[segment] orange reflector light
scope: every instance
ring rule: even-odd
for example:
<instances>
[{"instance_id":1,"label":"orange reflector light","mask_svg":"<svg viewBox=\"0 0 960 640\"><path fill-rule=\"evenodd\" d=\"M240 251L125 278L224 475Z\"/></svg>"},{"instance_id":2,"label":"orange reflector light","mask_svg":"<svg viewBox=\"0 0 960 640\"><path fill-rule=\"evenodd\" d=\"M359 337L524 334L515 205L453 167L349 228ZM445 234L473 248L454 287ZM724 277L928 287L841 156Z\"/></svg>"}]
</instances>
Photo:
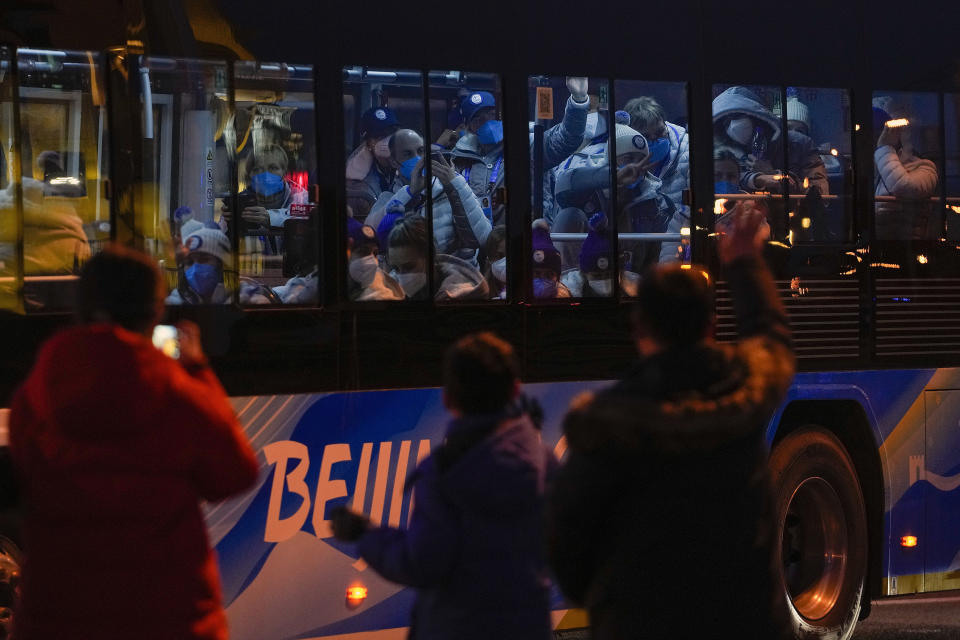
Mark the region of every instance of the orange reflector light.
<instances>
[{"instance_id":1,"label":"orange reflector light","mask_svg":"<svg viewBox=\"0 0 960 640\"><path fill-rule=\"evenodd\" d=\"M901 539L901 546L910 548L917 547L918 541L916 536L903 536Z\"/></svg>"},{"instance_id":2,"label":"orange reflector light","mask_svg":"<svg viewBox=\"0 0 960 640\"><path fill-rule=\"evenodd\" d=\"M349 608L356 608L368 597L368 591L366 587L362 586L352 586L347 588L346 593L346 603Z\"/></svg>"}]
</instances>

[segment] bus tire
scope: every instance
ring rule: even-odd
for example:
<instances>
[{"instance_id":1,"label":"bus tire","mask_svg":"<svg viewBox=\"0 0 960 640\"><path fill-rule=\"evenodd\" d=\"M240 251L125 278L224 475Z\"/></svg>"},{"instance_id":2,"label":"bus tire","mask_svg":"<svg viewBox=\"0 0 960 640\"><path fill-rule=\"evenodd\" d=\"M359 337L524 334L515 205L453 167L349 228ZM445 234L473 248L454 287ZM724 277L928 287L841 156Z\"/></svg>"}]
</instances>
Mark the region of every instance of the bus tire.
<instances>
[{"instance_id":1,"label":"bus tire","mask_svg":"<svg viewBox=\"0 0 960 640\"><path fill-rule=\"evenodd\" d=\"M777 564L778 581L784 592L788 615L795 637L801 639L848 640L852 635L860 613L868 564L868 539L866 509L856 470L844 446L836 436L822 427L807 426L788 435L774 447L770 458L777 536L781 546L780 560Z\"/></svg>"}]
</instances>

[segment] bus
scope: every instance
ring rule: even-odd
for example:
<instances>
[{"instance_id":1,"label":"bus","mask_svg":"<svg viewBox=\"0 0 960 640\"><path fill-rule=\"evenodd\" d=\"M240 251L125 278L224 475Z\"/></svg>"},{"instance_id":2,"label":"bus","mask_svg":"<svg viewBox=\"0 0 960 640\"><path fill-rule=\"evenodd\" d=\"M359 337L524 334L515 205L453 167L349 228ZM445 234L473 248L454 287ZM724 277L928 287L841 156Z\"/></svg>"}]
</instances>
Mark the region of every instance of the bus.
<instances>
[{"instance_id":1,"label":"bus","mask_svg":"<svg viewBox=\"0 0 960 640\"><path fill-rule=\"evenodd\" d=\"M40 28L27 9L12 18L0 54L0 316L2 407L23 379L42 340L70 322L78 268L109 241L135 246L157 259L171 294L168 317L192 319L263 466L254 490L206 510L209 535L219 557L225 608L235 638L398 638L404 635L413 592L383 580L330 534L328 514L346 503L379 523L403 527L411 515L405 477L443 438L446 419L439 392L441 351L455 338L478 329L494 330L518 348L526 390L545 407L543 438L563 460L562 416L574 394L610 384L635 358L628 327L631 292L644 267L660 261L705 266L717 277L717 340L736 340L732 303L715 255L714 225L738 199L762 199L769 209L766 254L790 317L800 372L767 427L782 555L780 578L797 637L849 638L876 598L960 589L960 432L960 269L960 86L952 70L950 21L917 18L955 13L930 1L841 6L821 0L798 6L734 6L682 0L658 7L551 7L501 2L458 8L429 2L416 10L376 1L334 8L278 0L267 8L245 1L186 0L164 3L87 3L87 11L53 5ZM400 211L427 220L416 285L395 257L385 217ZM184 268L196 233L225 235L232 250L221 256L215 291L198 292ZM3 517L0 557L4 586L0 625L9 630L20 549L15 519ZM589 621L553 591L556 637L582 637ZM358 280L354 260L376 255L378 287ZM898 167L928 181L902 192L887 172ZM444 163L453 169L463 209L456 209L443 189ZM597 182L577 190L574 172L585 168ZM403 148L440 162L404 163ZM470 232L445 218L466 215L474 214ZM414 180L426 189L397 198ZM641 156L620 160L630 143Z\"/></svg>"}]
</instances>

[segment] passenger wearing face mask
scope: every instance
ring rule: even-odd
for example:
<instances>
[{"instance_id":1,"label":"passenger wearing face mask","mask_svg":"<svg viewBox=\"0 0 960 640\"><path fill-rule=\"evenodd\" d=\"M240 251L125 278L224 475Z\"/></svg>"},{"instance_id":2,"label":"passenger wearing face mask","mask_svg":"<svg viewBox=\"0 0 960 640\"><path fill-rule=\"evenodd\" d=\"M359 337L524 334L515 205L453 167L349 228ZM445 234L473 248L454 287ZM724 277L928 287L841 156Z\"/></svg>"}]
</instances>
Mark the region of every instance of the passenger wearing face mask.
<instances>
[{"instance_id":1,"label":"passenger wearing face mask","mask_svg":"<svg viewBox=\"0 0 960 640\"><path fill-rule=\"evenodd\" d=\"M245 159L245 170L247 187L239 193L239 201L242 207L241 214L241 236L256 236L258 230L263 231L269 228L281 228L288 217L290 205L306 203L308 199L307 191L298 185L288 182L285 178L288 168L288 158L285 150L280 145L270 144L256 150ZM224 221L229 225L233 219L229 198L224 204L221 210Z\"/></svg>"},{"instance_id":2,"label":"passenger wearing face mask","mask_svg":"<svg viewBox=\"0 0 960 640\"><path fill-rule=\"evenodd\" d=\"M398 221L390 232L388 243L388 262L390 266L390 276L398 282L408 300L426 301L431 299L428 283L427 270L429 266L428 238L426 220L419 215L407 215ZM435 301L446 301L464 299L488 299L488 289L486 281L477 269L467 262L454 256L436 253L433 274L437 292L432 296Z\"/></svg>"},{"instance_id":3,"label":"passenger wearing face mask","mask_svg":"<svg viewBox=\"0 0 960 640\"><path fill-rule=\"evenodd\" d=\"M823 195L830 194L825 166L813 139L799 131L788 131L784 137L780 118L764 105L756 94L744 87L736 86L724 91L713 100L714 144L736 148L741 169L741 189L750 192L762 191L781 193L783 179L787 179L791 193L801 193L804 178ZM783 178L784 144L787 152L787 177Z\"/></svg>"},{"instance_id":4,"label":"passenger wearing face mask","mask_svg":"<svg viewBox=\"0 0 960 640\"><path fill-rule=\"evenodd\" d=\"M590 229L580 251L578 268L568 270L561 276L561 281L569 290L572 297L609 297L613 293L614 256L612 238L606 216L602 213L595 213L589 221ZM639 282L639 275L630 271L622 270L620 279L621 293L627 296L635 296Z\"/></svg>"},{"instance_id":5,"label":"passenger wearing face mask","mask_svg":"<svg viewBox=\"0 0 960 640\"><path fill-rule=\"evenodd\" d=\"M533 221L532 240L533 295L537 299L571 298L571 291L559 280L562 270L560 253L552 242L548 223L543 218Z\"/></svg>"},{"instance_id":6,"label":"passenger wearing face mask","mask_svg":"<svg viewBox=\"0 0 960 640\"><path fill-rule=\"evenodd\" d=\"M458 173L462 175L479 201L484 214L493 225L505 224L505 207L502 196L505 179L503 148L503 122L498 119L495 97L488 91L474 91L463 97L461 104L461 111L465 124L465 133L458 141L453 151L454 165Z\"/></svg>"},{"instance_id":7,"label":"passenger wearing face mask","mask_svg":"<svg viewBox=\"0 0 960 640\"><path fill-rule=\"evenodd\" d=\"M186 252L182 258L182 275L177 286L164 301L169 305L194 304L227 304L231 302L231 293L224 287L223 276L224 269L232 264L231 242L221 230L207 227L202 227L192 231L184 238L183 243Z\"/></svg>"},{"instance_id":8,"label":"passenger wearing face mask","mask_svg":"<svg viewBox=\"0 0 960 640\"><path fill-rule=\"evenodd\" d=\"M506 226L499 226L493 228L488 237L485 248L487 259L487 264L484 276L487 282L491 299L505 299L507 291L506 230Z\"/></svg>"},{"instance_id":9,"label":"passenger wearing face mask","mask_svg":"<svg viewBox=\"0 0 960 640\"><path fill-rule=\"evenodd\" d=\"M630 100L625 104L624 109L631 117L630 126L642 134L649 144L652 158L662 158L657 162L652 162L648 170L662 182L661 193L671 201L675 208L675 212L668 222L665 230L669 233L680 233L682 228L690 228L690 211L687 205L682 204L682 192L689 187L689 137L685 128L667 121L665 111L653 97L641 96ZM663 242L660 248L660 262L676 261L680 244L676 242ZM663 153L662 148L667 147L667 153Z\"/></svg>"},{"instance_id":10,"label":"passenger wearing face mask","mask_svg":"<svg viewBox=\"0 0 960 640\"><path fill-rule=\"evenodd\" d=\"M404 293L399 284L379 267L379 241L376 233L372 227L361 224L352 219L348 219L348 295L351 300L361 301L382 300L404 300Z\"/></svg>"},{"instance_id":11,"label":"passenger wearing face mask","mask_svg":"<svg viewBox=\"0 0 960 640\"><path fill-rule=\"evenodd\" d=\"M490 221L485 216L475 195L471 190L463 176L459 175L440 153L431 153L433 234L438 253L453 255L477 266L477 251L486 241L491 229ZM405 214L412 212L426 215L426 179L424 175L424 157L412 156L402 162L396 159L404 180L410 182L388 198L382 198L365 222L376 229L378 233L388 232L395 220ZM417 135L420 144L419 148L422 154L422 139Z\"/></svg>"},{"instance_id":12,"label":"passenger wearing face mask","mask_svg":"<svg viewBox=\"0 0 960 640\"><path fill-rule=\"evenodd\" d=\"M617 163L618 230L625 232L648 233L663 233L675 210L675 204L661 193L662 181L649 171L649 167L661 163L668 153L667 145L658 145L656 157L644 137L628 125L617 122L615 128ZM586 146L560 166L557 178L556 201L560 208L553 226L553 232L570 233L582 233L588 230L588 217L600 211L607 212L611 207L607 141L603 140ZM623 243L634 271L639 271L645 265L658 260L660 252L659 243L641 242ZM565 268L575 267L578 261L579 243L564 242L561 249ZM617 120L627 120L630 116L625 112L616 112Z\"/></svg>"},{"instance_id":13,"label":"passenger wearing face mask","mask_svg":"<svg viewBox=\"0 0 960 640\"><path fill-rule=\"evenodd\" d=\"M361 115L361 135L364 141L348 157L346 167L346 186L347 203L353 211L356 218L361 221L368 215L372 206L383 192L393 193L400 186L397 169L392 160L390 149L390 138L399 128L397 116L392 109L383 106L369 109Z\"/></svg>"},{"instance_id":14,"label":"passenger wearing face mask","mask_svg":"<svg viewBox=\"0 0 960 640\"><path fill-rule=\"evenodd\" d=\"M897 201L877 200L876 205L875 224L877 240L903 242L908 239L917 240L934 240L940 237L940 221L933 211L932 196L936 195L939 177L936 165L933 161L917 156L912 143L909 124L898 123L883 109L874 106L873 130L880 132L874 154L877 176L875 195L879 197L893 196Z\"/></svg>"}]
</instances>

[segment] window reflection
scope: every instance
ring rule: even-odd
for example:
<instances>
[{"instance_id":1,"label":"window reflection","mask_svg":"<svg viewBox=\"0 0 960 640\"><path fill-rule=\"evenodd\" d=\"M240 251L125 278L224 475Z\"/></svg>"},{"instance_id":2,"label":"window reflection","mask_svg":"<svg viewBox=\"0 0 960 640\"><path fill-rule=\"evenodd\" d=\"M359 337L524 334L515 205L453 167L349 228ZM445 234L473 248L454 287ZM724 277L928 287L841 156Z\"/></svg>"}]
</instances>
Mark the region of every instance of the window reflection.
<instances>
[{"instance_id":1,"label":"window reflection","mask_svg":"<svg viewBox=\"0 0 960 640\"><path fill-rule=\"evenodd\" d=\"M624 124L618 126L616 141L618 196L618 228L621 272L620 282L622 293L627 296L635 295L640 274L649 266L659 263L677 262L689 264L691 258L689 239L690 215L689 206L683 203L683 191L689 189L689 136L685 126L687 122L687 106L686 87L681 83L658 83L618 80L614 86L618 106L626 116Z\"/></svg>"},{"instance_id":2,"label":"window reflection","mask_svg":"<svg viewBox=\"0 0 960 640\"><path fill-rule=\"evenodd\" d=\"M875 229L877 242L894 243L908 246L913 243L935 241L941 238L943 219L937 197L940 172L937 161L940 155L939 99L932 93L876 92L873 98L873 131L876 138L874 157L876 174L875 203Z\"/></svg>"},{"instance_id":3,"label":"window reflection","mask_svg":"<svg viewBox=\"0 0 960 640\"><path fill-rule=\"evenodd\" d=\"M604 297L612 295L606 271L613 268L612 227L607 217L611 178L607 147L611 123L608 82L601 78L536 76L529 79L530 150L533 170L532 184L533 240L531 260L533 297L543 300L577 297Z\"/></svg>"},{"instance_id":4,"label":"window reflection","mask_svg":"<svg viewBox=\"0 0 960 640\"><path fill-rule=\"evenodd\" d=\"M22 187L23 276L23 299L26 310L52 310L69 308L73 305L75 278L82 263L110 237L109 207L103 183L107 168L107 125L104 86L99 54L83 52L20 50L17 54L19 93L20 180ZM4 249L0 261L13 264L17 259L5 248L10 246L7 240L0 239ZM13 204L14 193L8 181L3 202ZM5 124L12 125L11 111L6 111ZM7 211L0 214L6 220L16 220Z\"/></svg>"},{"instance_id":5,"label":"window reflection","mask_svg":"<svg viewBox=\"0 0 960 640\"><path fill-rule=\"evenodd\" d=\"M150 108L142 111L143 150L145 174L134 232L144 238L145 249L156 257L165 275L170 292L166 304L227 304L232 302L237 285L237 267L231 240L227 234L229 217L224 215L231 192L230 170L235 158L235 135L227 90L227 65L222 62L145 57L139 62L144 94L149 98Z\"/></svg>"},{"instance_id":6,"label":"window reflection","mask_svg":"<svg viewBox=\"0 0 960 640\"><path fill-rule=\"evenodd\" d=\"M316 304L318 288L317 212L311 196L316 182L316 163L312 66L238 61L235 65L236 151L238 162L238 216L231 213L232 199L225 199L223 213L228 234L235 219L239 250L240 300L246 304Z\"/></svg>"}]
</instances>

